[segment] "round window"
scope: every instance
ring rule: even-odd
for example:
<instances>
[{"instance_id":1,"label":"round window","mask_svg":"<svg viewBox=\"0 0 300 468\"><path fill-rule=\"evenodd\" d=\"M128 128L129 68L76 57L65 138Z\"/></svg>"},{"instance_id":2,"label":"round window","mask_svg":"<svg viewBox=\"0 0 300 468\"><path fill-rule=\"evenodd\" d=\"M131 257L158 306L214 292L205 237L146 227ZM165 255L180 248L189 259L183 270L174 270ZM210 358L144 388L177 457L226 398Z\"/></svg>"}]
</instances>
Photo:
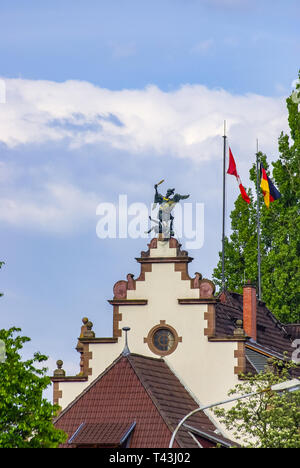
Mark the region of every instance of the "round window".
<instances>
[{"instance_id":1,"label":"round window","mask_svg":"<svg viewBox=\"0 0 300 468\"><path fill-rule=\"evenodd\" d=\"M160 324L153 327L149 332L147 337L144 337L144 343L147 343L150 349L153 353L162 357L168 355L172 353L177 349L178 343L182 342L182 337L178 336L177 331L170 325L166 324L165 320L160 320Z\"/></svg>"},{"instance_id":2,"label":"round window","mask_svg":"<svg viewBox=\"0 0 300 468\"><path fill-rule=\"evenodd\" d=\"M160 328L154 333L153 338L153 343L156 349L160 350L161 351L170 351L173 347L175 343L175 338L173 334L169 329L165 328Z\"/></svg>"}]
</instances>

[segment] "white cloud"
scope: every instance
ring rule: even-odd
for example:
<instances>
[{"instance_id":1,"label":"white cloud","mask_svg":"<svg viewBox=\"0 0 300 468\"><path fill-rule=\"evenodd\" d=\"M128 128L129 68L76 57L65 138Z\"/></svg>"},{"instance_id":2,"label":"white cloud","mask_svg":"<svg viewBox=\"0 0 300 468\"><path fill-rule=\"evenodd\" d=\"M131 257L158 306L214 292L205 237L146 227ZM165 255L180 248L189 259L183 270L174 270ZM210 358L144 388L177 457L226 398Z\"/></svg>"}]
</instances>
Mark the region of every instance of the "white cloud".
<instances>
[{"instance_id":1,"label":"white cloud","mask_svg":"<svg viewBox=\"0 0 300 468\"><path fill-rule=\"evenodd\" d=\"M0 107L0 140L9 147L25 144L41 144L47 142L61 142L69 148L80 147L90 144L98 145L104 142L114 148L125 150L137 155L145 151L150 151L155 155L169 155L191 158L198 162L214 159L219 156L220 138L223 130L223 120L227 121L228 134L233 144L244 154L253 152L258 137L263 150L271 153L276 151L277 139L282 129L287 131L287 123L284 99L251 94L243 95L234 95L222 89L210 89L201 85L185 85L176 91L165 92L154 86L150 86L145 89L112 91L98 87L88 82L68 81L62 83L16 79L6 79L7 103Z\"/></svg>"},{"instance_id":2,"label":"white cloud","mask_svg":"<svg viewBox=\"0 0 300 468\"><path fill-rule=\"evenodd\" d=\"M22 189L16 190L13 196L0 197L0 219L1 221L22 229L35 229L52 233L66 233L71 231L76 232L81 231L85 225L87 221L91 220L96 224L96 207L100 201L95 194L84 192L69 184L48 183L41 190L31 190L25 193Z\"/></svg>"}]
</instances>

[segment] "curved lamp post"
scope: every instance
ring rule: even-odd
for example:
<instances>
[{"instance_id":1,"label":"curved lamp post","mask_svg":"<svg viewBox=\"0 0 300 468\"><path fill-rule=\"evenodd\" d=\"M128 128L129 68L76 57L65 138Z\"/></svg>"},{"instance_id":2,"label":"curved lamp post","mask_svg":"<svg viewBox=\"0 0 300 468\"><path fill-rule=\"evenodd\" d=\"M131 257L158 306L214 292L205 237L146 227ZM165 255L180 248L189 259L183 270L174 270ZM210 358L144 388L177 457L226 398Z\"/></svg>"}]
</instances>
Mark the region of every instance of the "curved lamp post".
<instances>
[{"instance_id":1,"label":"curved lamp post","mask_svg":"<svg viewBox=\"0 0 300 468\"><path fill-rule=\"evenodd\" d=\"M222 401L207 405L208 406L199 407L192 411L183 418L181 420L178 424L173 433L170 441L169 448L172 448L177 432L187 419L196 413L210 408L235 401L269 391L281 392L286 390L289 391L295 391L300 389L300 380L296 379L292 379L278 384L275 384L268 388L261 390L257 392L248 393L238 397L236 397Z\"/></svg>"}]
</instances>

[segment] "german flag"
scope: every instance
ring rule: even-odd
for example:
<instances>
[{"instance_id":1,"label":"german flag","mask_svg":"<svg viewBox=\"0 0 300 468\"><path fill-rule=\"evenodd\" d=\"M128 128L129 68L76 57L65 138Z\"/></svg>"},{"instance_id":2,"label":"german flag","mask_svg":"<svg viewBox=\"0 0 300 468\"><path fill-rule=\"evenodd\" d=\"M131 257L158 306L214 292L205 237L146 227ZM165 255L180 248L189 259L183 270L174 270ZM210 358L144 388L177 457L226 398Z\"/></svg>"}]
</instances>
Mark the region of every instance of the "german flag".
<instances>
[{"instance_id":1,"label":"german flag","mask_svg":"<svg viewBox=\"0 0 300 468\"><path fill-rule=\"evenodd\" d=\"M260 164L261 179L261 183L260 186L262 190L264 197L265 204L269 209L270 203L280 198L281 196L280 192L276 188L271 180L268 176L262 164Z\"/></svg>"}]
</instances>

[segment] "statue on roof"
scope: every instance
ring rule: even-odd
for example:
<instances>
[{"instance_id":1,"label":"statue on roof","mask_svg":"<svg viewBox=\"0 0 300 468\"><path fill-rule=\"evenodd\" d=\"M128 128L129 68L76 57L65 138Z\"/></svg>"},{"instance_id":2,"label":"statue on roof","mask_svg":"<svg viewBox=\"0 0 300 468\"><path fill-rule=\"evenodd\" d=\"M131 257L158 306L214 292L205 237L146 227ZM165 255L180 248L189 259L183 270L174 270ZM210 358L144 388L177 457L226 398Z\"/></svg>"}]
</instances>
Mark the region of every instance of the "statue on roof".
<instances>
[{"instance_id":1,"label":"statue on roof","mask_svg":"<svg viewBox=\"0 0 300 468\"><path fill-rule=\"evenodd\" d=\"M172 212L178 202L181 200L189 198L190 195L181 195L175 192L175 188L168 189L165 196L164 196L158 192L158 186L164 182L164 179L158 183L154 185L155 192L154 199L154 205L153 209L156 208L156 204L159 204L158 216L158 220L153 219L149 216L150 220L154 222L157 225L152 226L148 233L152 231L159 234L163 234L165 239L167 239L174 236L173 226L174 218Z\"/></svg>"}]
</instances>

